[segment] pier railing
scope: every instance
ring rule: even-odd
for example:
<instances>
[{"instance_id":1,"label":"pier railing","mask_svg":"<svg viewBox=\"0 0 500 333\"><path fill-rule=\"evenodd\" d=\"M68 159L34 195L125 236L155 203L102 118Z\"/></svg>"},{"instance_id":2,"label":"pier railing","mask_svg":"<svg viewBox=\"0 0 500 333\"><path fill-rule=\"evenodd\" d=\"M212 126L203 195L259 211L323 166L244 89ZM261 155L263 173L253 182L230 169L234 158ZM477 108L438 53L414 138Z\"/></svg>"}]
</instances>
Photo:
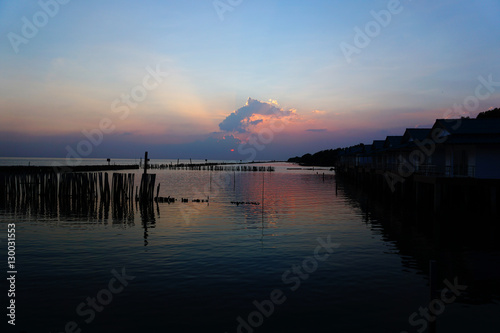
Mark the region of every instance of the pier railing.
<instances>
[{"instance_id":1,"label":"pier railing","mask_svg":"<svg viewBox=\"0 0 500 333\"><path fill-rule=\"evenodd\" d=\"M440 177L470 177L475 178L475 166L460 165L452 166L439 167L435 165L421 165L416 168L415 173L420 175Z\"/></svg>"}]
</instances>

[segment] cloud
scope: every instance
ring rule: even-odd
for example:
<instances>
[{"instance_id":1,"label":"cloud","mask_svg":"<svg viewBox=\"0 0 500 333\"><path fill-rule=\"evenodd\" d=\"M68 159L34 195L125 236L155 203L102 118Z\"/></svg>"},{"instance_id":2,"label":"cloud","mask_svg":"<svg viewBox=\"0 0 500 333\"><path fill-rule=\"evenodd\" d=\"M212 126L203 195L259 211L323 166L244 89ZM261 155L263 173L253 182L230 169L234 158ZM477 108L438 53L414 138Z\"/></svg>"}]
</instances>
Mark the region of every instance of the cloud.
<instances>
[{"instance_id":1,"label":"cloud","mask_svg":"<svg viewBox=\"0 0 500 333\"><path fill-rule=\"evenodd\" d=\"M312 132L326 132L329 130L325 129L308 129L305 131Z\"/></svg>"},{"instance_id":2,"label":"cloud","mask_svg":"<svg viewBox=\"0 0 500 333\"><path fill-rule=\"evenodd\" d=\"M256 125L263 122L263 119L257 119L259 120L250 121L251 126L252 125Z\"/></svg>"},{"instance_id":3,"label":"cloud","mask_svg":"<svg viewBox=\"0 0 500 333\"><path fill-rule=\"evenodd\" d=\"M312 110L314 111L310 111L314 114L318 114L322 115L326 114L326 111L320 110Z\"/></svg>"},{"instance_id":4,"label":"cloud","mask_svg":"<svg viewBox=\"0 0 500 333\"><path fill-rule=\"evenodd\" d=\"M264 122L264 118L271 118L278 119L292 115L296 112L293 110L282 110L276 101L272 100L268 102L264 102L250 98L249 97L247 104L233 112L222 121L219 125L220 130L226 132L249 133L252 126L254 126Z\"/></svg>"}]
</instances>

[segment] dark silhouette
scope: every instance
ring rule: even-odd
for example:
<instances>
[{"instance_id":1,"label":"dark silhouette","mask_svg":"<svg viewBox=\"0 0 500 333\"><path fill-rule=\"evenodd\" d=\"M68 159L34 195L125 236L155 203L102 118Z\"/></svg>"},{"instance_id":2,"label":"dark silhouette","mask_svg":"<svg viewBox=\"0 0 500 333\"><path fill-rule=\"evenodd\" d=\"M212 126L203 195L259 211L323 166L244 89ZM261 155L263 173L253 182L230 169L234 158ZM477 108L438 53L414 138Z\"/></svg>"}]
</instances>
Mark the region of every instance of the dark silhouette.
<instances>
[{"instance_id":1,"label":"dark silhouette","mask_svg":"<svg viewBox=\"0 0 500 333\"><path fill-rule=\"evenodd\" d=\"M339 152L342 149L338 148L337 149L333 149L320 151L313 154L312 155L308 153L299 158L298 156L288 159L288 162L299 163L300 165L313 166L311 165L318 166L334 166L337 160Z\"/></svg>"},{"instance_id":2,"label":"dark silhouette","mask_svg":"<svg viewBox=\"0 0 500 333\"><path fill-rule=\"evenodd\" d=\"M500 108L495 108L495 109L487 111L482 112L477 115L476 119L485 119L500 118Z\"/></svg>"},{"instance_id":3,"label":"dark silhouette","mask_svg":"<svg viewBox=\"0 0 500 333\"><path fill-rule=\"evenodd\" d=\"M344 154L367 150L368 147L361 143L360 144L345 148L339 148L320 151L313 154L308 153L303 155L302 157L296 156L288 159L288 162L295 163L306 166L335 166L338 160L339 156ZM496 109L480 112L475 119L500 119L500 108L494 108ZM388 136L384 142L384 147L379 148L389 148L394 143L391 141L398 142L402 138L398 137L392 137ZM471 119L470 117L460 117L464 120ZM417 137L420 141L426 138ZM373 145L372 149L378 148Z\"/></svg>"}]
</instances>

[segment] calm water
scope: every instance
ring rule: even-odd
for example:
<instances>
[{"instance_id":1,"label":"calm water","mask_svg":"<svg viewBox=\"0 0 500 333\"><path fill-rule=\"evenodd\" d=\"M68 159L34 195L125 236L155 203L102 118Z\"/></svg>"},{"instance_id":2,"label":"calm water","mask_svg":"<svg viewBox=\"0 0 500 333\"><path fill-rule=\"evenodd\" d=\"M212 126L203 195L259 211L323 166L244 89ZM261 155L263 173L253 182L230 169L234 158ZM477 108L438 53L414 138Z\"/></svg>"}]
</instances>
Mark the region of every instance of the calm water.
<instances>
[{"instance_id":1,"label":"calm water","mask_svg":"<svg viewBox=\"0 0 500 333\"><path fill-rule=\"evenodd\" d=\"M75 159L55 158L22 158L0 157L0 166L9 166L16 165L23 166L33 165L40 166L51 166L55 164L59 166L68 165L72 166L76 164L81 165L107 165L108 163L106 158L86 158L79 160ZM139 164L143 158L139 157L135 159L110 159L110 164L123 165ZM206 160L192 159L193 160L185 159L180 159L178 163L203 163L207 162L212 163L234 162L236 161L209 160L205 161ZM176 159L155 159L153 158L149 160L154 164L169 164L171 163L176 164L178 160Z\"/></svg>"},{"instance_id":2,"label":"calm water","mask_svg":"<svg viewBox=\"0 0 500 333\"><path fill-rule=\"evenodd\" d=\"M419 324L410 325L409 318L414 312L429 306L428 259L438 259L440 281L457 279L468 288L437 317L437 332L499 332L500 294L500 256L495 239L486 239L482 246L474 246L460 233L453 232L446 242L438 242L435 235L377 205L368 204L359 193L341 183L337 188L333 172L326 170L286 170L287 165L280 164L274 173L248 173L156 170L161 196L210 199L209 203L163 203L141 210L136 204L121 211L103 209L84 213L40 212L33 211L25 213L10 209L0 209L2 246L5 252L7 224L15 221L17 228L17 324L14 332L64 332L69 321L85 332L416 332L426 323L420 315L414 318ZM132 277L121 285L114 277L113 269ZM96 297L103 301L93 311L86 301ZM319 246L318 238L336 245L327 251ZM231 201L256 202L260 205L233 205ZM260 303L268 316L256 313ZM270 308L270 298L278 302Z\"/></svg>"}]
</instances>

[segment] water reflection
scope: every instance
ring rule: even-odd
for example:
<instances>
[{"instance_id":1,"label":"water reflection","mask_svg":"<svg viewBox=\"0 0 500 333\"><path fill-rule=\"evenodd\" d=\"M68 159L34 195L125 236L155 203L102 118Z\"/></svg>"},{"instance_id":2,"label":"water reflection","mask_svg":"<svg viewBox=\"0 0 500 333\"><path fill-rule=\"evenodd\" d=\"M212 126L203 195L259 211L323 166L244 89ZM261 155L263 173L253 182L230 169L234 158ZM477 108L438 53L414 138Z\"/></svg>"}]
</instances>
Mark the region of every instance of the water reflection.
<instances>
[{"instance_id":1,"label":"water reflection","mask_svg":"<svg viewBox=\"0 0 500 333\"><path fill-rule=\"evenodd\" d=\"M444 224L431 228L432 223L425 219L416 219L411 212L387 202L383 202L347 183L337 183L331 174L323 176L315 173L266 173L263 181L262 174L220 174L221 183L213 173L211 189L208 172L164 171L157 174L161 185L160 196L178 198L175 203L123 203L108 201L77 206L70 201L62 205L43 205L43 210L30 207L28 212L41 224L27 224L23 230L25 257L26 285L45 286L25 295L21 303L29 305L32 313L37 313L36 323L57 311L57 306L73 295L66 314L54 324L60 327L75 316L74 308L84 296L95 294L109 278L107 274L111 268L122 265L138 276L131 287L113 303L117 312L105 311L94 326L87 328L93 332L119 330L125 331L155 331L167 323L172 331L236 332L237 318L255 311L254 300L264 301L276 287L287 292L287 299L257 332L320 332L343 331L400 332L408 326L408 315L429 303L426 285L430 258L438 261L441 281L456 277L469 288L449 312L453 320L470 314L463 304L486 304L490 311L499 309L490 303L498 301L498 248L491 247L484 232L478 245L466 224L455 231ZM282 280L283 273L313 254L317 238L329 236L342 246L293 293ZM3 206L0 215L16 220L26 213L16 206ZM65 294L58 292L64 283L54 283L54 277L78 276L65 286L70 291ZM32 298L46 298L46 294L54 298L54 303L41 311ZM82 228L69 233L64 227L100 223L98 228ZM85 261L85 266L69 268L65 262ZM233 205L231 201L258 202L262 205ZM203 199L210 195L210 203L192 202L193 197ZM93 280L96 272L103 272L102 280ZM46 227L52 221L66 222ZM181 202L179 198L190 198L189 203ZM140 310L130 304L143 304ZM485 315L490 323L495 320Z\"/></svg>"},{"instance_id":2,"label":"water reflection","mask_svg":"<svg viewBox=\"0 0 500 333\"><path fill-rule=\"evenodd\" d=\"M339 185L338 190L340 195L345 196L349 204L362 212L363 220L373 233L381 236L384 241L394 245L401 260L401 265L409 271L416 270L425 275L429 276L429 263L432 259L437 261L438 281L451 280L458 276L461 284L465 284L469 287L457 301L468 304L480 304L491 303L500 301L500 245L498 241L500 237L498 221L486 220L481 220L476 217L464 216L458 217L449 212L440 212L436 213L422 212L418 214L407 206L395 204L391 201L375 197L371 194L351 183L338 180Z\"/></svg>"},{"instance_id":3,"label":"water reflection","mask_svg":"<svg viewBox=\"0 0 500 333\"><path fill-rule=\"evenodd\" d=\"M145 219L150 219L154 222L154 211L150 207L146 208L134 208L134 203L130 200L125 202L121 201L105 200L91 200L83 202L80 200L75 200L70 197L66 198L59 198L59 200L45 200L42 198L39 200L22 200L0 201L0 214L6 214L15 217L27 217L33 220L47 221L54 220L64 221L68 220L73 221L78 220L89 223L98 222L106 222L110 221L114 224L125 224L130 226L134 226L135 216L135 210L140 210Z\"/></svg>"},{"instance_id":4,"label":"water reflection","mask_svg":"<svg viewBox=\"0 0 500 333\"><path fill-rule=\"evenodd\" d=\"M138 204L141 220L142 226L144 230L144 246L148 246L148 229L155 228L156 222L155 211L154 207L156 204L157 211L159 217L159 207L158 203L149 202L145 202L140 201L136 204L136 208Z\"/></svg>"}]
</instances>

